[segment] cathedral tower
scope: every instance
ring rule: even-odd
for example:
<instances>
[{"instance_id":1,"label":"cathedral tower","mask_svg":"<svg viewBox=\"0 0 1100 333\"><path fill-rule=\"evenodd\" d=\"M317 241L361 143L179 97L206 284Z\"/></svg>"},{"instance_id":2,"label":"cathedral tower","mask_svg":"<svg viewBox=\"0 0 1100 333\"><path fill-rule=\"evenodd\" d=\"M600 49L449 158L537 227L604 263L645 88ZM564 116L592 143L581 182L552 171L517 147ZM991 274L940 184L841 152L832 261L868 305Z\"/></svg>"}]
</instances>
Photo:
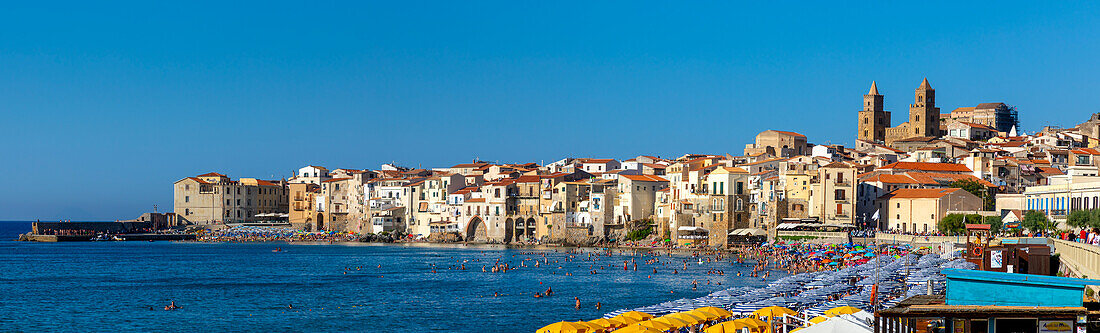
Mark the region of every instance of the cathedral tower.
<instances>
[{"instance_id":1,"label":"cathedral tower","mask_svg":"<svg viewBox=\"0 0 1100 333\"><path fill-rule=\"evenodd\" d=\"M940 109L935 106L935 91L930 85L926 77L915 92L914 103L910 105L908 127L910 137L940 137L939 120Z\"/></svg>"},{"instance_id":2,"label":"cathedral tower","mask_svg":"<svg viewBox=\"0 0 1100 333\"><path fill-rule=\"evenodd\" d=\"M876 82L873 81L869 92L863 96L863 107L858 116L858 139L875 142L884 142L886 137L886 128L889 126L890 116L889 112L884 111L884 96L879 94Z\"/></svg>"}]
</instances>

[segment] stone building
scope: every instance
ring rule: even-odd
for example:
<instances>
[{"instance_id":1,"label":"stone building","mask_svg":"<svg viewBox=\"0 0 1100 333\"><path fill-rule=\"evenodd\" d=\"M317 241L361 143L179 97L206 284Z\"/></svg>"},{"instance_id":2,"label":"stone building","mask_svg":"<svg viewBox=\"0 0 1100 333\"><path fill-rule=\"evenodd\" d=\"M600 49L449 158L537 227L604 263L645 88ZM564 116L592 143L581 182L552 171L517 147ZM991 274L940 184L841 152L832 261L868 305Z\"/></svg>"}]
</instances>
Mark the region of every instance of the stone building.
<instances>
[{"instance_id":1,"label":"stone building","mask_svg":"<svg viewBox=\"0 0 1100 333\"><path fill-rule=\"evenodd\" d=\"M858 139L878 143L885 142L887 128L890 124L891 116L890 112L884 111L884 97L878 91L876 82L873 81L869 92L863 96L863 109L859 112L858 127Z\"/></svg>"},{"instance_id":2,"label":"stone building","mask_svg":"<svg viewBox=\"0 0 1100 333\"><path fill-rule=\"evenodd\" d=\"M881 230L891 230L905 232L929 232L937 230L937 222L945 216L948 211L981 211L983 207L982 199L960 188L943 188L939 189L898 189L876 200L880 215Z\"/></svg>"},{"instance_id":3,"label":"stone building","mask_svg":"<svg viewBox=\"0 0 1100 333\"><path fill-rule=\"evenodd\" d=\"M255 221L258 214L287 214L289 205L288 192L285 181L269 181L252 178L245 178L235 181L225 175L213 172L193 177L187 177L174 183L174 211L177 215L179 223L209 224L214 223L237 223Z\"/></svg>"},{"instance_id":4,"label":"stone building","mask_svg":"<svg viewBox=\"0 0 1100 333\"><path fill-rule=\"evenodd\" d=\"M747 144L744 150L745 156L755 156L763 153L771 156L786 157L790 157L810 154L810 148L807 144L807 137L799 133L787 131L768 130L762 132L757 135L754 144Z\"/></svg>"},{"instance_id":5,"label":"stone building","mask_svg":"<svg viewBox=\"0 0 1100 333\"><path fill-rule=\"evenodd\" d=\"M887 144L891 144L895 141L915 137L941 137L940 122L940 109L935 106L935 91L930 85L926 77L914 92L914 102L910 104L908 121L902 123L895 127L886 128L884 140ZM871 117L878 115L889 116L879 106L876 110L875 102L881 103L882 98L877 91L877 87L873 84L871 92L864 96L865 111L861 111L859 117L861 125L859 135L860 140L875 141L871 132L866 137L862 134L864 129L870 131L877 128L874 126L885 126L889 122L888 118L880 125L869 119L867 127L863 125L864 116Z\"/></svg>"}]
</instances>

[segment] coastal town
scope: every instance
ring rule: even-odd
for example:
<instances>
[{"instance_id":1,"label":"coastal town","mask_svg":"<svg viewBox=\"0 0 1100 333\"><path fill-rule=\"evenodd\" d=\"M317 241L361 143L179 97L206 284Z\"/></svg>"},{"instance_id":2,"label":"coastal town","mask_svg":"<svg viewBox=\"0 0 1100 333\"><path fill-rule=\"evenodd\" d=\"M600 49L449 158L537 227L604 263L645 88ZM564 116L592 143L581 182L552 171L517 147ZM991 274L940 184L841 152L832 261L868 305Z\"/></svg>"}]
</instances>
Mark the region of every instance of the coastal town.
<instances>
[{"instance_id":1,"label":"coastal town","mask_svg":"<svg viewBox=\"0 0 1100 333\"><path fill-rule=\"evenodd\" d=\"M185 177L173 183L173 212L147 213L136 219L112 222L36 222L25 240L52 241L121 240L290 243L349 242L499 244L533 249L511 257L459 259L446 270L481 270L481 275L523 270L550 277L569 262L593 276L618 269L635 276L640 263L646 279L691 273L691 291L725 277L725 264L740 278L763 280L766 287L730 286L703 296L605 312L603 318L549 324L535 332L878 332L988 332L1085 332L1100 324L1100 304L1094 299L1100 268L1100 112L1075 125L1022 132L1016 108L1004 102L986 102L942 112L927 78L916 87L906 122L892 126L877 83L872 82L853 118L858 123L854 146L815 143L796 129L764 129L738 155L691 153L678 156L566 157L548 163L471 161L443 167L413 168L390 163L375 169L307 165L283 179L234 178L216 171ZM555 296L549 287L534 298ZM581 296L573 296L578 310L582 308ZM994 295L984 290L1013 290ZM433 263L425 272L438 273ZM360 272L346 267L343 274Z\"/></svg>"},{"instance_id":2,"label":"coastal town","mask_svg":"<svg viewBox=\"0 0 1100 333\"><path fill-rule=\"evenodd\" d=\"M1089 225L1070 218L1072 212L1099 209L1100 184L1095 177L1100 160L1100 114L1063 128L1045 127L1030 133L1021 132L1016 108L1001 102L984 102L942 113L929 80L921 80L914 91L906 122L893 126L876 82L862 97L862 109L850 114L859 127L852 146L818 144L795 129L765 129L736 156L728 153L687 153L679 156L591 157L564 157L548 163L473 161L435 168L412 168L388 163L377 169L308 165L284 179L233 178L217 171L185 177L173 183L174 209L165 219L168 226L285 225L301 231L394 235L399 240L491 243L588 244L658 239L679 246L727 247L747 238L809 235L813 232L851 232L868 235L883 232L911 235L946 235L961 232L959 221L1005 226L1028 234L1076 230Z\"/></svg>"}]
</instances>

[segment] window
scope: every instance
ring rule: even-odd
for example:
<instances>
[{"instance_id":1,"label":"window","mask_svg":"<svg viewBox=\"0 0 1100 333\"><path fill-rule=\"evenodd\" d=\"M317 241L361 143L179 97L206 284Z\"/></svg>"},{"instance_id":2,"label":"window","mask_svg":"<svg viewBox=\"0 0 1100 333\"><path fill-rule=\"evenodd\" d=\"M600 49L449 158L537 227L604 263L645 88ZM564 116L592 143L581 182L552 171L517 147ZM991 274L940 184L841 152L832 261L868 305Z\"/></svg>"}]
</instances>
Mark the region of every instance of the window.
<instances>
[{"instance_id":1,"label":"window","mask_svg":"<svg viewBox=\"0 0 1100 333\"><path fill-rule=\"evenodd\" d=\"M191 213L189 209L185 209L185 215L190 215Z\"/></svg>"},{"instance_id":2,"label":"window","mask_svg":"<svg viewBox=\"0 0 1100 333\"><path fill-rule=\"evenodd\" d=\"M185 202L189 202L189 196L185 196Z\"/></svg>"}]
</instances>

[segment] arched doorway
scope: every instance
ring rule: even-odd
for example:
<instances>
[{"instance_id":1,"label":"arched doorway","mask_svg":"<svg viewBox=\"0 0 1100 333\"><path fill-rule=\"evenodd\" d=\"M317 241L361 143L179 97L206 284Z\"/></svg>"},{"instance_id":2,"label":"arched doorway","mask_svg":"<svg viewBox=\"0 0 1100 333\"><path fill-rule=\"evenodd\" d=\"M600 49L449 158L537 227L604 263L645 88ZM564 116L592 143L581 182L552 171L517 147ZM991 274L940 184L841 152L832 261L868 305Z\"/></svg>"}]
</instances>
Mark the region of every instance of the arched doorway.
<instances>
[{"instance_id":1,"label":"arched doorway","mask_svg":"<svg viewBox=\"0 0 1100 333\"><path fill-rule=\"evenodd\" d=\"M525 231L526 230L525 238L526 237L529 239L534 239L536 235L536 223L534 217L530 217L527 219Z\"/></svg>"},{"instance_id":2,"label":"arched doorway","mask_svg":"<svg viewBox=\"0 0 1100 333\"><path fill-rule=\"evenodd\" d=\"M485 224L479 216L473 216L467 226L464 239L468 242L487 242L488 239L487 234L487 229Z\"/></svg>"},{"instance_id":3,"label":"arched doorway","mask_svg":"<svg viewBox=\"0 0 1100 333\"><path fill-rule=\"evenodd\" d=\"M515 227L515 221L511 218L507 218L505 222L505 229L504 227L505 234L503 242L505 243L509 243L513 241L513 235L517 235L519 234L512 231ZM517 241L519 240L517 236Z\"/></svg>"},{"instance_id":4,"label":"arched doorway","mask_svg":"<svg viewBox=\"0 0 1100 333\"><path fill-rule=\"evenodd\" d=\"M317 226L316 231L325 231L324 226L324 220L323 215L322 213L318 213L316 217L316 222Z\"/></svg>"}]
</instances>

